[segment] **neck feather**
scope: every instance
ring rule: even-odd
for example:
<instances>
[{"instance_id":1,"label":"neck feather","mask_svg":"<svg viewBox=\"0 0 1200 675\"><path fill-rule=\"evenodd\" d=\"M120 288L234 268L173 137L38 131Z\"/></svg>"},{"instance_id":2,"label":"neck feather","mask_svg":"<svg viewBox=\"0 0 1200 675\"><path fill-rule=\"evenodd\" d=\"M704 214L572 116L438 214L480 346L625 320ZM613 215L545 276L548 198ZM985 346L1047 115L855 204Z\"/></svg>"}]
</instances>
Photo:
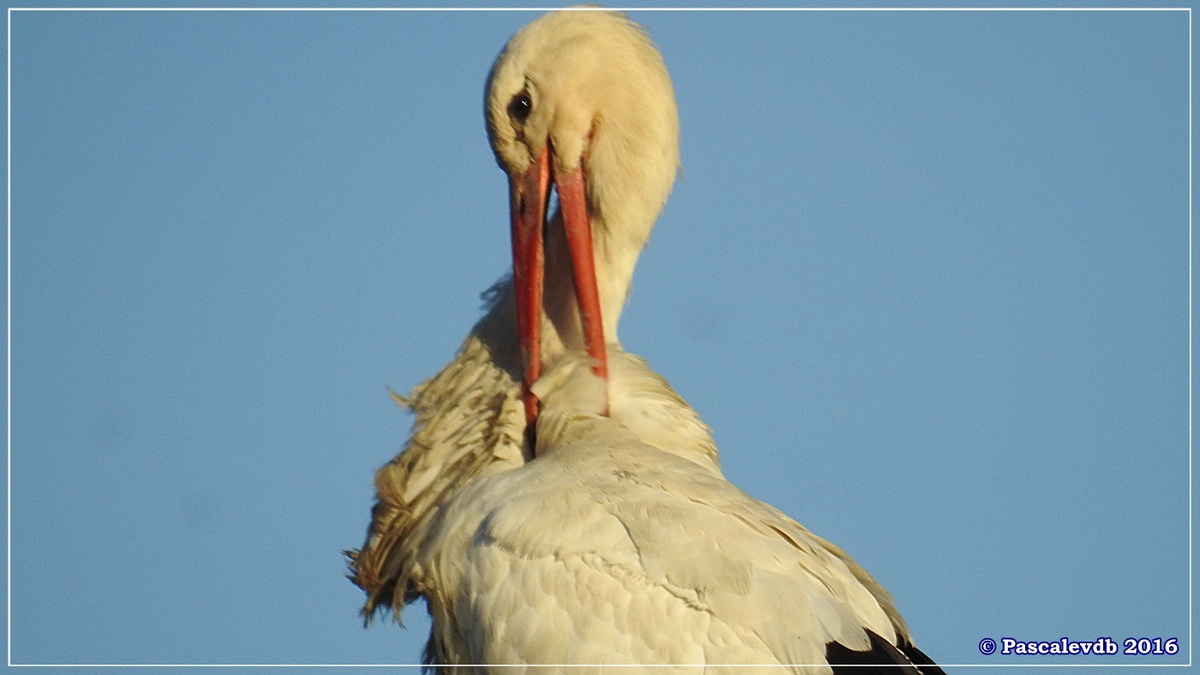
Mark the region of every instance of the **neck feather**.
<instances>
[{"instance_id":1,"label":"neck feather","mask_svg":"<svg viewBox=\"0 0 1200 675\"><path fill-rule=\"evenodd\" d=\"M642 223L614 225L601 217L593 216L594 248L598 288L606 343L619 344L617 329L621 313L628 295L637 261L653 223L653 216L642 215ZM564 351L585 350L570 260L561 224L561 216L556 213L549 228L546 244L545 312L543 319L543 360L550 366Z\"/></svg>"}]
</instances>

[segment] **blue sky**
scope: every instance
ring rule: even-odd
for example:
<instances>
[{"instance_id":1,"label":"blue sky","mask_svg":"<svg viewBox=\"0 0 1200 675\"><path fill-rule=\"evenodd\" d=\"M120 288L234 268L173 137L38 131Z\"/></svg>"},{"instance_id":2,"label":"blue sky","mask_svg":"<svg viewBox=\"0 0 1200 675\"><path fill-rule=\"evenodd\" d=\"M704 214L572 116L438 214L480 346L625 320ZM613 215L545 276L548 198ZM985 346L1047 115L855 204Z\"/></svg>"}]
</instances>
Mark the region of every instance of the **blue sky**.
<instances>
[{"instance_id":1,"label":"blue sky","mask_svg":"<svg viewBox=\"0 0 1200 675\"><path fill-rule=\"evenodd\" d=\"M1179 637L1180 655L1104 659L1103 663L1183 663L1189 652L1189 12L634 12L664 53L681 109L683 171L642 260L621 329L626 348L645 356L712 425L731 481L847 549L894 594L920 646L941 663L1033 662L978 652L981 638ZM362 596L344 577L340 550L360 544L372 500L371 473L402 445L411 419L393 407L384 387L405 391L447 362L479 312L479 294L508 269L506 182L486 146L481 109L485 73L508 37L538 12L11 12L11 661L18 663L414 663L428 631L423 606L406 611L407 631L383 620L365 631L356 615Z\"/></svg>"}]
</instances>

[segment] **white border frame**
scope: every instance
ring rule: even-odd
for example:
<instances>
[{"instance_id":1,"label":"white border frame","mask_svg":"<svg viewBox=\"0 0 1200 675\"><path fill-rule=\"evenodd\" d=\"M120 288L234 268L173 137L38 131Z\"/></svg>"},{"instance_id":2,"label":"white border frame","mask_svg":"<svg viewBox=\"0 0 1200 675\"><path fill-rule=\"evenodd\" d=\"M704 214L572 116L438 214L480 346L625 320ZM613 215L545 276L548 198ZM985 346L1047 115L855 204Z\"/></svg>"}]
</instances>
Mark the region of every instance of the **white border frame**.
<instances>
[{"instance_id":1,"label":"white border frame","mask_svg":"<svg viewBox=\"0 0 1200 675\"><path fill-rule=\"evenodd\" d=\"M12 375L11 325L12 199L12 68L11 64L12 16L14 12L500 12L558 11L564 7L344 7L8 7L6 14L6 383L6 612L6 667L152 668L383 668L423 667L418 663L374 664L244 664L236 663L214 664L173 663L135 664L13 664L12 659L12 518L11 505L12 483ZM1001 667L1191 667L1193 663L1194 624L1193 591L1193 475L1193 254L1193 48L1192 7L749 7L597 7L593 9L632 12L1044 12L1187 12L1188 23L1188 411L1188 663L977 663L937 664L944 668ZM695 664L660 665L604 664L606 668L653 668ZM544 664L544 668L594 667L599 664ZM502 664L471 664L466 666L515 667ZM777 667L824 665L820 664L786 664ZM740 664L719 664L735 668Z\"/></svg>"}]
</instances>

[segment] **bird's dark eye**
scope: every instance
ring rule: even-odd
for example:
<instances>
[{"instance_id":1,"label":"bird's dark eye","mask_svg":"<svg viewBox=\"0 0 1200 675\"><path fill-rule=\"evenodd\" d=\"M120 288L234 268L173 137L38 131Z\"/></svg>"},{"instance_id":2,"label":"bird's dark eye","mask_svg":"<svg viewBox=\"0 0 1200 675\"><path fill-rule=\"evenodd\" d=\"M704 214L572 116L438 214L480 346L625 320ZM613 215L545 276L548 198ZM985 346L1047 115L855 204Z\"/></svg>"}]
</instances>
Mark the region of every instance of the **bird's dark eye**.
<instances>
[{"instance_id":1,"label":"bird's dark eye","mask_svg":"<svg viewBox=\"0 0 1200 675\"><path fill-rule=\"evenodd\" d=\"M528 117L532 110L532 101L528 91L523 89L512 98L508 107L508 112L511 117L519 123L523 123Z\"/></svg>"}]
</instances>

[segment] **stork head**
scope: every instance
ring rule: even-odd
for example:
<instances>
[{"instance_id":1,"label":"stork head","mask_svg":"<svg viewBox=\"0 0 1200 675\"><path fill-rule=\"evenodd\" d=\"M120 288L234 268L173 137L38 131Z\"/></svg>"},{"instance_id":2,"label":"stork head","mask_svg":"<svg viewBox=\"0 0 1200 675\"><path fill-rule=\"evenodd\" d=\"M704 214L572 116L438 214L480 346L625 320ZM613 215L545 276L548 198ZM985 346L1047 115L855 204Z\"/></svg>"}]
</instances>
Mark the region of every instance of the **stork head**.
<instances>
[{"instance_id":1,"label":"stork head","mask_svg":"<svg viewBox=\"0 0 1200 675\"><path fill-rule=\"evenodd\" d=\"M662 57L639 26L620 13L585 9L549 13L526 26L511 39L490 71L485 106L489 139L498 162L509 178L517 317L524 368L525 406L528 423L536 419L538 402L530 388L545 366L541 331L545 312L551 324L572 321L579 330L558 330L561 349L585 348L595 361L594 372L603 379L607 376L606 342L616 342L616 324L627 294L636 260L670 191L679 162L677 113L673 90ZM551 266L560 242L565 242L571 274L545 289L547 247L551 247ZM552 184L558 194L559 212L547 218L548 194ZM570 344L571 336L578 336L583 344Z\"/></svg>"}]
</instances>

